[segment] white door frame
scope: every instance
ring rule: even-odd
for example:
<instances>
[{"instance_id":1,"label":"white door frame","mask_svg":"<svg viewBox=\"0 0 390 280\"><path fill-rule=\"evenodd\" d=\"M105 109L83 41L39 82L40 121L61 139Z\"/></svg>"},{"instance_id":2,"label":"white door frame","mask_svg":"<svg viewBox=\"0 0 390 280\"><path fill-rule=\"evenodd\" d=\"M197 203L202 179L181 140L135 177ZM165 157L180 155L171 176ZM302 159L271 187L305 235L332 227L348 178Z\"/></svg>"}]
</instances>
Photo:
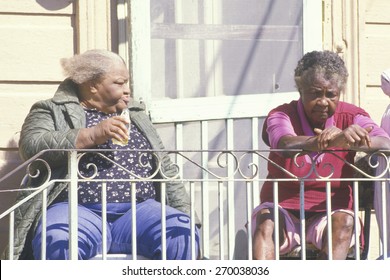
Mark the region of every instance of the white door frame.
<instances>
[{"instance_id":1,"label":"white door frame","mask_svg":"<svg viewBox=\"0 0 390 280\"><path fill-rule=\"evenodd\" d=\"M128 21L124 20L119 21L119 26L121 41L119 48L120 53L123 57L128 58L132 80L132 89L136 100L143 99L147 105L153 122L157 123L208 119L208 117L193 108L194 104L202 107L202 112L212 112L211 119L219 118L224 119L228 117L245 117L258 116L267 112L277 104L281 102L282 97L284 102L298 97L297 92L277 94L266 94L235 97L217 97L191 98L172 100L153 100L151 89L151 32L150 9L150 1L140 0L120 0L118 6L118 15L125 19L128 15ZM322 50L322 0L303 0L303 31L304 41L303 43L304 53L313 50ZM266 105L261 111L251 112L248 108L247 104L261 104ZM175 108L180 108L180 111L175 111L174 119L169 109L173 104ZM234 101L234 109L229 106ZM132 32L127 33L128 29Z\"/></svg>"}]
</instances>

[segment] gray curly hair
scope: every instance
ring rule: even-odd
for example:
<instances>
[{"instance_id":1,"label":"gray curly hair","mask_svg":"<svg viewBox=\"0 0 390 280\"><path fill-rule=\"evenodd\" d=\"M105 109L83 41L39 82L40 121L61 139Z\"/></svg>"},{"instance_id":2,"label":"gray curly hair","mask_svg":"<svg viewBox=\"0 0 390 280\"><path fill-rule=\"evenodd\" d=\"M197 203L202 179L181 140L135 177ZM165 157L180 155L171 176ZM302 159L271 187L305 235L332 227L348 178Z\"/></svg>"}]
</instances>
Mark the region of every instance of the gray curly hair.
<instances>
[{"instance_id":1,"label":"gray curly hair","mask_svg":"<svg viewBox=\"0 0 390 280\"><path fill-rule=\"evenodd\" d=\"M331 51L313 51L305 54L298 63L295 72L295 81L298 91L305 85L311 84L311 82L316 74L320 73L324 75L325 78L329 80L333 79L337 80L340 91L344 89L347 82L348 76L348 72L344 62L340 56L336 53Z\"/></svg>"},{"instance_id":2,"label":"gray curly hair","mask_svg":"<svg viewBox=\"0 0 390 280\"><path fill-rule=\"evenodd\" d=\"M107 50L102 50L96 49L94 50L89 50L81 54L74 55L73 57L67 58L63 58L60 62L64 72L65 76L71 79L77 84L82 84L88 81L96 81L103 77L107 73L109 72L113 64L119 62L125 64L125 61L117 54Z\"/></svg>"}]
</instances>

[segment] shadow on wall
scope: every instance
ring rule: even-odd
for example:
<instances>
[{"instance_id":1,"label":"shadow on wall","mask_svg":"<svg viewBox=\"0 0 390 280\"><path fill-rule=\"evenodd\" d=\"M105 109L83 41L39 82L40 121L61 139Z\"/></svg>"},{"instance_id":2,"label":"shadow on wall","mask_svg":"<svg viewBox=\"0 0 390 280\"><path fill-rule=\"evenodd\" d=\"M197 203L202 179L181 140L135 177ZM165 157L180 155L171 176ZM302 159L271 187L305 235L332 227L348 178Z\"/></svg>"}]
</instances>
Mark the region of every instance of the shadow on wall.
<instances>
[{"instance_id":1,"label":"shadow on wall","mask_svg":"<svg viewBox=\"0 0 390 280\"><path fill-rule=\"evenodd\" d=\"M71 4L72 4L73 1L69 0L58 0L54 1L50 0L36 0L36 2L44 8L52 11L59 10L66 7Z\"/></svg>"},{"instance_id":2,"label":"shadow on wall","mask_svg":"<svg viewBox=\"0 0 390 280\"><path fill-rule=\"evenodd\" d=\"M15 137L8 142L7 147L0 147L0 213L2 213L8 209L12 206L15 200L16 196L16 192L10 191L18 188L23 177L25 173L24 169L14 172L17 168L22 162L17 149L18 143L18 139L19 135L17 133ZM8 242L9 219L7 217L0 220L0 253L3 252Z\"/></svg>"}]
</instances>

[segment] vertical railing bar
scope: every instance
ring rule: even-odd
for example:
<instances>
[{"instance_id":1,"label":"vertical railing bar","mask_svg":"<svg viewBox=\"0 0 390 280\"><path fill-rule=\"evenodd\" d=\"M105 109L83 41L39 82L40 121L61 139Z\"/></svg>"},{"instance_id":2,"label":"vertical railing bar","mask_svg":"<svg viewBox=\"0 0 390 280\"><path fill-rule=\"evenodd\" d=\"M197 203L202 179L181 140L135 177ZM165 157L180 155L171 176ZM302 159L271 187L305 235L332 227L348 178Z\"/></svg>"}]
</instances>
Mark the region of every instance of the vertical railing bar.
<instances>
[{"instance_id":1,"label":"vertical railing bar","mask_svg":"<svg viewBox=\"0 0 390 280\"><path fill-rule=\"evenodd\" d=\"M353 188L354 208L354 229L355 237L354 235L355 241L355 258L356 260L360 260L360 232L358 232L359 227L360 223L359 214L359 204L358 181L354 181L353 184Z\"/></svg>"},{"instance_id":2,"label":"vertical railing bar","mask_svg":"<svg viewBox=\"0 0 390 280\"><path fill-rule=\"evenodd\" d=\"M102 182L101 194L102 210L101 208L102 214L102 259L105 260L107 259L107 184L106 182Z\"/></svg>"},{"instance_id":3,"label":"vertical railing bar","mask_svg":"<svg viewBox=\"0 0 390 280\"><path fill-rule=\"evenodd\" d=\"M256 152L259 148L259 117L256 117L252 118L252 149ZM252 205L259 205L260 201L259 194L259 181L257 180L253 180L252 195ZM258 167L259 165L259 156L254 153L252 155L252 162ZM257 174L256 178L258 178L260 174ZM258 169L257 172L261 171Z\"/></svg>"},{"instance_id":4,"label":"vertical railing bar","mask_svg":"<svg viewBox=\"0 0 390 280\"><path fill-rule=\"evenodd\" d=\"M77 154L77 151L71 150L68 155L68 173L70 177L69 196L69 240L69 256L71 260L78 260L78 190Z\"/></svg>"},{"instance_id":5,"label":"vertical railing bar","mask_svg":"<svg viewBox=\"0 0 390 280\"><path fill-rule=\"evenodd\" d=\"M131 217L132 221L132 258L133 260L137 260L137 218L136 211L137 213L136 193L136 182L132 182L131 185L131 209L132 213Z\"/></svg>"},{"instance_id":6,"label":"vertical railing bar","mask_svg":"<svg viewBox=\"0 0 390 280\"><path fill-rule=\"evenodd\" d=\"M251 215L253 207L252 206L252 197L253 181L251 182L247 181L246 184L246 190L247 198L246 196L247 214L247 222L248 242L248 260L252 260L253 259L252 244L252 228Z\"/></svg>"},{"instance_id":7,"label":"vertical railing bar","mask_svg":"<svg viewBox=\"0 0 390 280\"><path fill-rule=\"evenodd\" d=\"M332 182L328 181L326 183L326 204L327 224L327 229L328 237L327 235L328 243L328 259L331 260L333 259L332 248L332 222L331 211L332 213L331 204L331 183Z\"/></svg>"},{"instance_id":8,"label":"vertical railing bar","mask_svg":"<svg viewBox=\"0 0 390 280\"><path fill-rule=\"evenodd\" d=\"M41 217L42 222L41 227L42 225L41 236L41 260L46 260L46 253L47 233L47 189L45 188L42 192L42 219Z\"/></svg>"},{"instance_id":9,"label":"vertical railing bar","mask_svg":"<svg viewBox=\"0 0 390 280\"><path fill-rule=\"evenodd\" d=\"M382 230L381 228L382 234L382 239L383 255L383 259L386 260L388 256L388 249L387 249L389 245L387 241L387 209L386 190L386 185L387 181L382 181L381 186L381 203L382 207L381 212L382 210Z\"/></svg>"},{"instance_id":10,"label":"vertical railing bar","mask_svg":"<svg viewBox=\"0 0 390 280\"><path fill-rule=\"evenodd\" d=\"M190 259L194 260L196 259L197 251L196 253L195 229L195 184L194 182L190 182L190 219L191 225L190 223L191 239L191 254L192 258Z\"/></svg>"},{"instance_id":11,"label":"vertical railing bar","mask_svg":"<svg viewBox=\"0 0 390 280\"><path fill-rule=\"evenodd\" d=\"M228 239L227 237L228 245L228 258L229 260L233 259L234 250L235 234L235 203L234 199L235 197L234 190L235 192L234 185L234 164L233 160L229 155L228 159L228 177L230 178L227 183L227 202L228 208L227 206L228 222ZM234 124L233 119L227 119L227 146L228 150L234 150Z\"/></svg>"},{"instance_id":12,"label":"vertical railing bar","mask_svg":"<svg viewBox=\"0 0 390 280\"><path fill-rule=\"evenodd\" d=\"M301 180L300 183L300 220L301 240L301 258L302 260L306 260L307 256L306 255L306 233L305 214L305 203L304 190L305 186L304 184L304 180Z\"/></svg>"},{"instance_id":13,"label":"vertical railing bar","mask_svg":"<svg viewBox=\"0 0 390 280\"><path fill-rule=\"evenodd\" d=\"M220 249L219 247L220 255L220 260L224 260L224 212L223 210L224 206L223 201L224 203L223 194L224 196L223 188L223 184L220 180L218 183L218 196L219 216L219 239Z\"/></svg>"},{"instance_id":14,"label":"vertical railing bar","mask_svg":"<svg viewBox=\"0 0 390 280\"><path fill-rule=\"evenodd\" d=\"M210 214L209 203L209 191L208 176L207 167L209 159L209 152L202 152L201 156L202 166L203 167L202 172L201 190L202 200L201 204L202 206L202 234L203 238L202 247L203 254L206 259L210 258L209 225L209 218ZM208 149L208 121L201 121L201 146L203 151Z\"/></svg>"},{"instance_id":15,"label":"vertical railing bar","mask_svg":"<svg viewBox=\"0 0 390 280\"><path fill-rule=\"evenodd\" d=\"M280 258L280 254L279 235L279 207L278 188L278 181L274 180L276 181L273 181L273 190L274 210L274 241L275 251L274 249L275 255L275 260L279 260Z\"/></svg>"},{"instance_id":16,"label":"vertical railing bar","mask_svg":"<svg viewBox=\"0 0 390 280\"><path fill-rule=\"evenodd\" d=\"M167 256L166 247L166 184L167 183L163 182L161 184L161 231L162 253L162 260L166 260Z\"/></svg>"},{"instance_id":17,"label":"vertical railing bar","mask_svg":"<svg viewBox=\"0 0 390 280\"><path fill-rule=\"evenodd\" d=\"M247 186L247 195L250 195L251 198L247 197L247 216L248 226L247 230L248 234L248 259L251 260L253 259L252 228L255 225L252 225L252 217L251 219L253 207L255 205L259 205L260 201L259 196L259 181L255 179L259 178L259 158L254 152L252 155L252 162L256 168L257 174L252 182L250 191ZM259 148L259 117L253 117L251 121L252 143L252 149L256 152Z\"/></svg>"},{"instance_id":18,"label":"vertical railing bar","mask_svg":"<svg viewBox=\"0 0 390 280\"><path fill-rule=\"evenodd\" d=\"M13 260L14 258L14 233L15 213L13 210L9 215L9 257L8 255L9 260Z\"/></svg>"}]
</instances>

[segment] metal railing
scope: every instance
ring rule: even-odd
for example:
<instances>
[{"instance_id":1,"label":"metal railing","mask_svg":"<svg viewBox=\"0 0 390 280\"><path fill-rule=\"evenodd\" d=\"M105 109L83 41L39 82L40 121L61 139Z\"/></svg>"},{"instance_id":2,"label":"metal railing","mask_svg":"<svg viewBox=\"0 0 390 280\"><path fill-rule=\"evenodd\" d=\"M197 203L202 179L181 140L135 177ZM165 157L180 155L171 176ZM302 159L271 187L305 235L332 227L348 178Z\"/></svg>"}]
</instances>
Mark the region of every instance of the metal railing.
<instances>
[{"instance_id":1,"label":"metal railing","mask_svg":"<svg viewBox=\"0 0 390 280\"><path fill-rule=\"evenodd\" d=\"M358 164L348 164L355 172L355 178L333 178L333 167L328 165L329 169L326 175L320 174L316 168L315 161L312 157L308 174L298 177L274 163L268 157L271 150L233 150L213 151L209 150L163 151L163 158L161 158L162 151L139 150L140 155L151 155L155 160L156 166L149 178L141 177L126 169L107 155L112 150L51 150L41 152L34 157L0 180L0 184L19 170L27 169L25 180L41 176L45 178L39 185L28 189L23 187L6 190L0 192L29 192L25 197L0 215L0 219L9 217L9 243L8 258L13 259L15 211L24 203L37 196L41 196L42 228L42 244L41 253L42 259L46 259L46 211L49 204L47 200L48 190L57 183L68 183L69 206L69 255L70 259L78 259L77 212L78 198L78 183L87 181L100 183L102 200L102 225L103 241L101 258L106 260L109 256L106 239L106 226L107 216L106 209L107 183L118 180L104 178L97 179L98 169L94 162L89 162L87 166L91 173L87 176L80 171L80 162L88 154L93 153L124 170L129 175L128 179L119 180L131 183L131 197L133 218L132 231L132 259L137 259L135 201L136 182L151 181L161 184L162 259L166 259L165 206L166 184L175 180L185 184L189 194L191 203L190 219L191 223L191 250L193 259L196 259L195 244L195 214L200 214L202 224L200 238L202 259L235 259L238 247L245 246L245 258L252 260L252 238L251 234L252 229L251 214L259 202L259 189L264 182L272 180L274 191L274 200L277 205L279 183L289 181L299 182L301 186L301 199L305 198L303 192L306 183L314 180L326 183L328 224L330 224L331 199L330 194L332 181L351 181L353 186L355 221L355 259L361 259L361 252L358 228L359 218L359 189L380 180L384 191L389 180L386 176L389 168L389 160L384 152L377 152L364 158L365 168ZM67 167L69 176L63 179L52 178L53 168L47 158L48 153L62 153L67 156L64 163ZM267 178L267 164L273 164L287 175L283 178ZM162 159L169 157L175 170L174 174L166 174L162 167ZM386 218L381 231L383 238L382 251L386 259L387 245ZM305 221L303 203L300 204L302 241L305 241ZM386 166L382 167L383 173L376 175L371 171L378 167L377 157L383 158ZM306 243L302 242L300 258L306 259ZM246 240L237 240L238 232L245 232ZM331 227L328 227L328 237L330 248L332 236ZM334 160L344 160L331 151L325 151L334 155ZM279 223L278 211L274 211L274 220ZM276 259L280 259L279 250L275 250ZM275 248L279 247L278 238L275 238ZM302 155L302 151L296 151L296 158ZM386 202L383 190L382 201L384 206ZM275 236L278 236L278 226L275 226ZM382 210L384 218L386 213Z\"/></svg>"}]
</instances>

